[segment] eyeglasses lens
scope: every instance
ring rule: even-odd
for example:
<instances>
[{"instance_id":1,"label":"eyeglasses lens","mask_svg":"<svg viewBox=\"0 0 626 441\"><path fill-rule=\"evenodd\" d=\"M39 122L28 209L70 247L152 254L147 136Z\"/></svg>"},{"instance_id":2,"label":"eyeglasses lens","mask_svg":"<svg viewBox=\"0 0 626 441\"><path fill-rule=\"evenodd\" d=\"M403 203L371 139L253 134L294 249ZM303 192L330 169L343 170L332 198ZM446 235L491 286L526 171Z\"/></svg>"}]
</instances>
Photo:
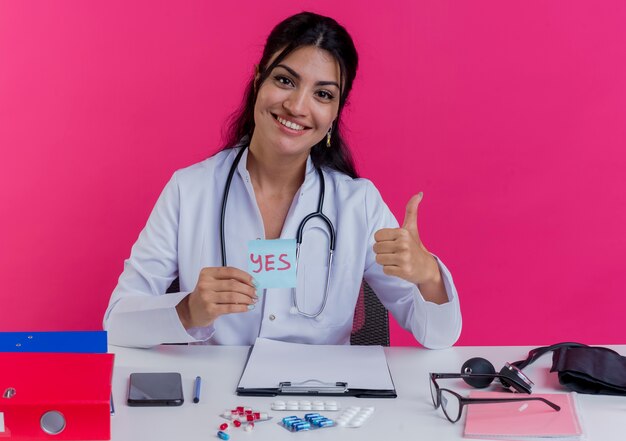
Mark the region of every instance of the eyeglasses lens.
<instances>
[{"instance_id":1,"label":"eyeglasses lens","mask_svg":"<svg viewBox=\"0 0 626 441\"><path fill-rule=\"evenodd\" d=\"M430 383L430 387L431 397L434 405L436 409L438 406L437 388L435 382L434 384L434 380L431 377Z\"/></svg>"},{"instance_id":2,"label":"eyeglasses lens","mask_svg":"<svg viewBox=\"0 0 626 441\"><path fill-rule=\"evenodd\" d=\"M458 398L453 394L442 388L441 393L441 405L445 414L451 422L456 422L460 417L460 402Z\"/></svg>"}]
</instances>

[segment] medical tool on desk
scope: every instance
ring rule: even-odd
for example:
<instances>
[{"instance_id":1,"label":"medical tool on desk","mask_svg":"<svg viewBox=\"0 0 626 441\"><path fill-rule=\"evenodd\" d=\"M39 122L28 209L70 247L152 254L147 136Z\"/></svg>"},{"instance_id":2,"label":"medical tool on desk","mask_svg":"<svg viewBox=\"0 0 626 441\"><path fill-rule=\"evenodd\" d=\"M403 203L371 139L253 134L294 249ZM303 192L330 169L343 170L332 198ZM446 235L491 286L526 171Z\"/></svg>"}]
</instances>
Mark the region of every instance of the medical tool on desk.
<instances>
[{"instance_id":1,"label":"medical tool on desk","mask_svg":"<svg viewBox=\"0 0 626 441\"><path fill-rule=\"evenodd\" d=\"M220 424L217 434L218 437L223 440L227 440L231 437L227 432L229 429L231 424L236 428L243 428L244 431L249 432L253 430L255 426L255 423L272 420L271 416L264 412L256 411L249 407L242 406L238 406L234 409L228 410L221 414L221 417L231 421L231 423L224 423Z\"/></svg>"},{"instance_id":2,"label":"medical tool on desk","mask_svg":"<svg viewBox=\"0 0 626 441\"><path fill-rule=\"evenodd\" d=\"M359 428L373 415L375 408L371 406L364 407L354 406L350 406L342 412L336 420L338 427Z\"/></svg>"},{"instance_id":3,"label":"medical tool on desk","mask_svg":"<svg viewBox=\"0 0 626 441\"><path fill-rule=\"evenodd\" d=\"M262 412L254 410L249 407L239 406L234 409L230 410L226 410L221 416L226 419L233 421L233 423L240 422L238 423L251 422L258 422L267 421L273 419L266 412ZM238 427L241 425L234 424Z\"/></svg>"},{"instance_id":4,"label":"medical tool on desk","mask_svg":"<svg viewBox=\"0 0 626 441\"><path fill-rule=\"evenodd\" d=\"M626 358L613 350L603 347L595 347L573 342L565 342L537 348L530 350L526 359L506 364L497 375L492 363L484 359L476 357L466 361L461 368L461 374L480 374L481 377L461 375L467 384L479 388L487 387L494 378L498 378L500 382L505 388L515 392L531 393L533 383L520 371L543 355L552 352L553 356L550 372L557 372L560 384L572 391L585 394L597 394L626 396Z\"/></svg>"},{"instance_id":5,"label":"medical tool on desk","mask_svg":"<svg viewBox=\"0 0 626 441\"><path fill-rule=\"evenodd\" d=\"M512 392L517 392L530 394L534 384L519 368L507 362L497 375L494 368L490 362L483 358L476 357L466 361L462 366L460 374L441 374L441 378L462 378L467 384L476 388L485 388L495 379L499 380L502 386Z\"/></svg>"},{"instance_id":6,"label":"medical tool on desk","mask_svg":"<svg viewBox=\"0 0 626 441\"><path fill-rule=\"evenodd\" d=\"M321 415L318 413L309 413L304 415L304 419L296 416L291 416L283 418L279 424L286 429L293 432L307 431L317 429L332 427L336 424L334 421Z\"/></svg>"},{"instance_id":7,"label":"medical tool on desk","mask_svg":"<svg viewBox=\"0 0 626 441\"><path fill-rule=\"evenodd\" d=\"M624 395L626 391L626 381L622 380L621 390L619 379L610 372L607 377L603 372L612 371L608 366L616 366L615 371L619 371L618 366L626 366L626 360L614 351L604 348L593 348L581 343L565 342L533 349L528 354L527 359L505 364L497 375L494 366L489 361L479 357L470 358L461 367L461 374L475 374L462 377L466 383L474 387L480 388L487 387L493 379L497 378L505 389L515 392L523 392L530 394L534 383L521 371L547 352L554 352L551 372L559 371L559 381L568 388L581 393L604 393L618 395Z\"/></svg>"},{"instance_id":8,"label":"medical tool on desk","mask_svg":"<svg viewBox=\"0 0 626 441\"><path fill-rule=\"evenodd\" d=\"M286 402L281 400L278 400L271 403L271 409L275 411L339 411L339 406L337 401L328 401L314 400L316 401L302 400L298 401L292 400Z\"/></svg>"},{"instance_id":9,"label":"medical tool on desk","mask_svg":"<svg viewBox=\"0 0 626 441\"><path fill-rule=\"evenodd\" d=\"M322 213L325 193L325 180L321 168L316 167L320 180L320 190L317 211L311 213L304 217L298 228L296 240L296 272L298 264L300 249L303 238L303 232L307 222L315 218L319 218L327 225L330 235L330 239L328 259L328 268L324 294L321 306L315 313L308 313L300 309L298 303L294 287L292 290L292 304L291 313L298 314L310 318L316 318L324 311L327 301L334 249L335 249L335 230L333 225L329 218ZM231 183L238 164L247 146L244 145L238 153L231 167L227 178L222 201L220 225L220 235L222 258L222 266L227 266L224 226L225 222L227 202Z\"/></svg>"}]
</instances>

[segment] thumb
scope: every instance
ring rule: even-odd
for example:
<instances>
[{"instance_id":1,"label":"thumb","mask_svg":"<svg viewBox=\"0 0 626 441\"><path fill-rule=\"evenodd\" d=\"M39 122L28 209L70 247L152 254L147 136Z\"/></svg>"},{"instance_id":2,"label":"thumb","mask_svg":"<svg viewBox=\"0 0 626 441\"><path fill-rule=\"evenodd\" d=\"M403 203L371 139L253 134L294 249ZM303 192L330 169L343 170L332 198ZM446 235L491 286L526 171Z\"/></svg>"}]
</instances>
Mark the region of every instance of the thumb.
<instances>
[{"instance_id":1,"label":"thumb","mask_svg":"<svg viewBox=\"0 0 626 441\"><path fill-rule=\"evenodd\" d=\"M419 192L419 193L411 197L407 204L406 209L405 218L403 223L402 228L407 230L411 232L417 232L417 221L418 207L423 197L423 192Z\"/></svg>"}]
</instances>

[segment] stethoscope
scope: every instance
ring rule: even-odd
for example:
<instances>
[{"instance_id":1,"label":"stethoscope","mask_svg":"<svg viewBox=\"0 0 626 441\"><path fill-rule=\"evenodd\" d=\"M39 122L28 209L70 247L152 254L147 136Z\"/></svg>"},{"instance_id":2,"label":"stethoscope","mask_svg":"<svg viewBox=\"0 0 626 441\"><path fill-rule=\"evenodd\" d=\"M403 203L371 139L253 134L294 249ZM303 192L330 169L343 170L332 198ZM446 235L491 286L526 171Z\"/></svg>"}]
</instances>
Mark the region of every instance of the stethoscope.
<instances>
[{"instance_id":1,"label":"stethoscope","mask_svg":"<svg viewBox=\"0 0 626 441\"><path fill-rule=\"evenodd\" d=\"M319 310L312 314L299 309L295 288L292 289L292 306L290 310L291 314L299 314L306 317L313 318L317 318L324 310L327 302L332 263L335 245L335 232L333 224L327 216L322 213L325 191L325 181L321 167L316 167L320 180L320 194L319 194L317 211L309 214L303 219L299 225L296 238L296 273L298 267L300 248L302 243L304 227L308 221L314 218L319 218L325 222L328 227L330 234L330 239L327 276L323 300ZM220 235L222 258L222 266L227 266L224 228L227 202L231 183L235 172L242 156L247 146L243 146L237 155L231 167L227 178L222 201L220 225Z\"/></svg>"}]
</instances>

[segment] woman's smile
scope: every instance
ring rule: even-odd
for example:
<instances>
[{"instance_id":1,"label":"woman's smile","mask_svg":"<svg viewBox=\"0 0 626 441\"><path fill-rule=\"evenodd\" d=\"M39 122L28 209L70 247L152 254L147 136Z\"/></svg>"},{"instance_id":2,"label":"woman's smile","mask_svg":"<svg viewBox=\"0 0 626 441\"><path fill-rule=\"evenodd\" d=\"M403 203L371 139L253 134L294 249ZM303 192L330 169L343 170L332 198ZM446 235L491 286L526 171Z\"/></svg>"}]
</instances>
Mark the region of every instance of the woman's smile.
<instances>
[{"instance_id":1,"label":"woman's smile","mask_svg":"<svg viewBox=\"0 0 626 441\"><path fill-rule=\"evenodd\" d=\"M310 127L305 126L283 116L283 117L276 115L272 114L278 123L284 128L289 129L288 132L289 133L297 132L294 134L302 134L306 130L310 130Z\"/></svg>"}]
</instances>

